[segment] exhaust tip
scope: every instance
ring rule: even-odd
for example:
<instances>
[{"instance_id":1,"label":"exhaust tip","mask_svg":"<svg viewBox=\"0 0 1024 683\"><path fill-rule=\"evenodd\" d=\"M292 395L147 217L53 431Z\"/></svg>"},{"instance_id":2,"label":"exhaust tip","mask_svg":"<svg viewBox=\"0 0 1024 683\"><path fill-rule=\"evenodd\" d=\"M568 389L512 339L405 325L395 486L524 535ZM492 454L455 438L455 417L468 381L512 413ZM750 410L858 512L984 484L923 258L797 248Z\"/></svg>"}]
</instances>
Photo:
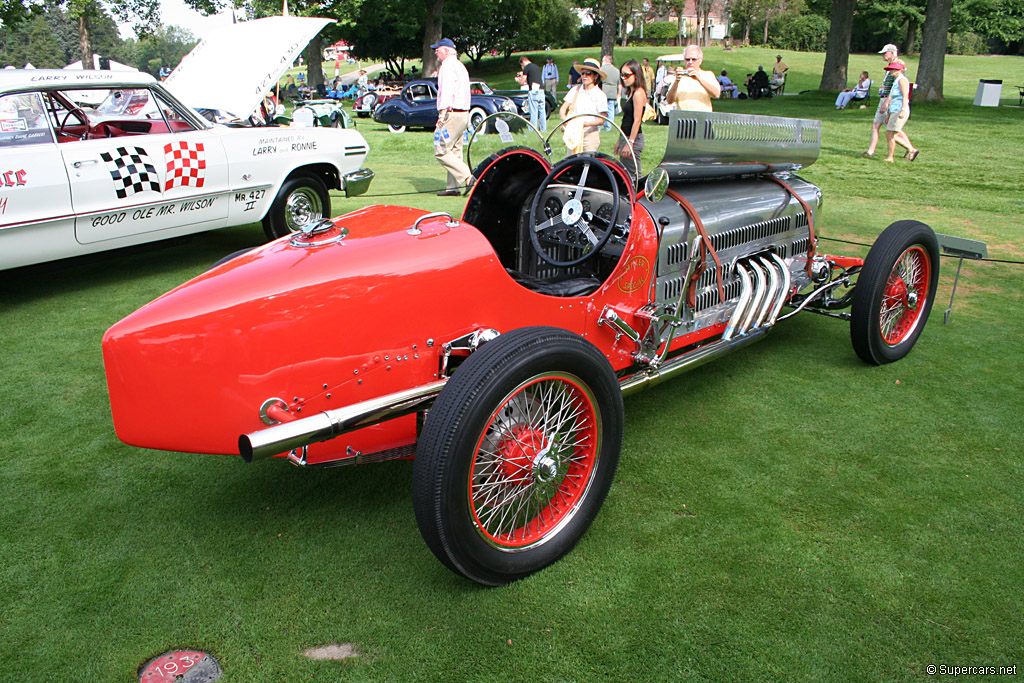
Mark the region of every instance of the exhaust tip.
<instances>
[{"instance_id":1,"label":"exhaust tip","mask_svg":"<svg viewBox=\"0 0 1024 683\"><path fill-rule=\"evenodd\" d=\"M247 463L251 463L253 460L253 447L248 435L242 434L238 439L238 444L239 452L243 460Z\"/></svg>"}]
</instances>

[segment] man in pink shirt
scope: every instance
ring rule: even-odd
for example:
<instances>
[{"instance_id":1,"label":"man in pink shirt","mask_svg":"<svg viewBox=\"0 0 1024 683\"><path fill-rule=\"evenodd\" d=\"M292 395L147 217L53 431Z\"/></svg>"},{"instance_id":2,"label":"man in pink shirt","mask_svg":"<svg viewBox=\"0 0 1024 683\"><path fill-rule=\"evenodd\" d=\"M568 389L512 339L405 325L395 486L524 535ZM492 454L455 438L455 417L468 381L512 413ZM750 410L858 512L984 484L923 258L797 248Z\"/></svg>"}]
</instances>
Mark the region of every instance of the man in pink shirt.
<instances>
[{"instance_id":1,"label":"man in pink shirt","mask_svg":"<svg viewBox=\"0 0 1024 683\"><path fill-rule=\"evenodd\" d=\"M447 182L445 191L437 192L438 196L459 196L464 186L467 190L472 184L472 174L462 157L463 136L469 125L470 92L468 72L458 58L453 41L445 37L431 46L440 63L437 74L438 82L438 96L437 100L438 118L435 128L434 145L436 158L447 171Z\"/></svg>"}]
</instances>

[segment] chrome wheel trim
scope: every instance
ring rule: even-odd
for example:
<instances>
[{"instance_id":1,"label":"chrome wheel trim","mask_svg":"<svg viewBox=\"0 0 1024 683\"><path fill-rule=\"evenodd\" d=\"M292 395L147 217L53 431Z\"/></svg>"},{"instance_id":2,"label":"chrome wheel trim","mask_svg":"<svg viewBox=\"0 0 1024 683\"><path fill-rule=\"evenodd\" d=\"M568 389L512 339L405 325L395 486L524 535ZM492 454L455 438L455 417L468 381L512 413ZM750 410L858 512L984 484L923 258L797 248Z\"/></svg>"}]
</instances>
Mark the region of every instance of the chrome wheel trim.
<instances>
[{"instance_id":1,"label":"chrome wheel trim","mask_svg":"<svg viewBox=\"0 0 1024 683\"><path fill-rule=\"evenodd\" d=\"M323 206L319 195L312 187L301 187L290 193L285 202L284 213L285 224L289 232L298 232L304 227L320 220L323 216Z\"/></svg>"}]
</instances>

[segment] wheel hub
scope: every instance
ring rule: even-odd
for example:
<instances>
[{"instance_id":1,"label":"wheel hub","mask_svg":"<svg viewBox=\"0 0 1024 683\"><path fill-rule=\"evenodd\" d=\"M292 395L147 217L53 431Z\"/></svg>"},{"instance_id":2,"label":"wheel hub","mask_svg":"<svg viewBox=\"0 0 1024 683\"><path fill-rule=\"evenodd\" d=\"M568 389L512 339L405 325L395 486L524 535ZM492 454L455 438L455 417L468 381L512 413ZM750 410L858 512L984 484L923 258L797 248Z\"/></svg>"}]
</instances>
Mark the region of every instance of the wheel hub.
<instances>
[{"instance_id":1,"label":"wheel hub","mask_svg":"<svg viewBox=\"0 0 1024 683\"><path fill-rule=\"evenodd\" d=\"M566 225L573 225L582 218L583 212L583 206L581 200L574 198L566 203L562 210L561 220Z\"/></svg>"},{"instance_id":2,"label":"wheel hub","mask_svg":"<svg viewBox=\"0 0 1024 683\"><path fill-rule=\"evenodd\" d=\"M558 476L558 462L546 452L542 452L534 459L533 466L533 473L536 480L540 483L544 484L552 481Z\"/></svg>"},{"instance_id":3,"label":"wheel hub","mask_svg":"<svg viewBox=\"0 0 1024 683\"><path fill-rule=\"evenodd\" d=\"M499 457L501 474L511 482L524 486L531 485L531 475L536 476L538 460L546 457L543 434L537 429L527 426L521 426L512 429L510 434L501 440L497 450Z\"/></svg>"}]
</instances>

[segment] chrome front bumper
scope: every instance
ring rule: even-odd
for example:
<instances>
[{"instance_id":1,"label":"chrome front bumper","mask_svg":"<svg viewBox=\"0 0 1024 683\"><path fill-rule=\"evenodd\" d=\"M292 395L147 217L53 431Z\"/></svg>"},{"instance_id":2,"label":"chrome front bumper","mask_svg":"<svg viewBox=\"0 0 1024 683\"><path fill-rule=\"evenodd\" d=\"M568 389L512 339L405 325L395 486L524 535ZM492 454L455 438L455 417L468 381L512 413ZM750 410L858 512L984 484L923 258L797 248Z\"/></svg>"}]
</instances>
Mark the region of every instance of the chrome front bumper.
<instances>
[{"instance_id":1,"label":"chrome front bumper","mask_svg":"<svg viewBox=\"0 0 1024 683\"><path fill-rule=\"evenodd\" d=\"M357 171L343 175L342 180L343 187L346 197L353 197L364 194L368 188L375 175L371 169L364 168Z\"/></svg>"}]
</instances>

